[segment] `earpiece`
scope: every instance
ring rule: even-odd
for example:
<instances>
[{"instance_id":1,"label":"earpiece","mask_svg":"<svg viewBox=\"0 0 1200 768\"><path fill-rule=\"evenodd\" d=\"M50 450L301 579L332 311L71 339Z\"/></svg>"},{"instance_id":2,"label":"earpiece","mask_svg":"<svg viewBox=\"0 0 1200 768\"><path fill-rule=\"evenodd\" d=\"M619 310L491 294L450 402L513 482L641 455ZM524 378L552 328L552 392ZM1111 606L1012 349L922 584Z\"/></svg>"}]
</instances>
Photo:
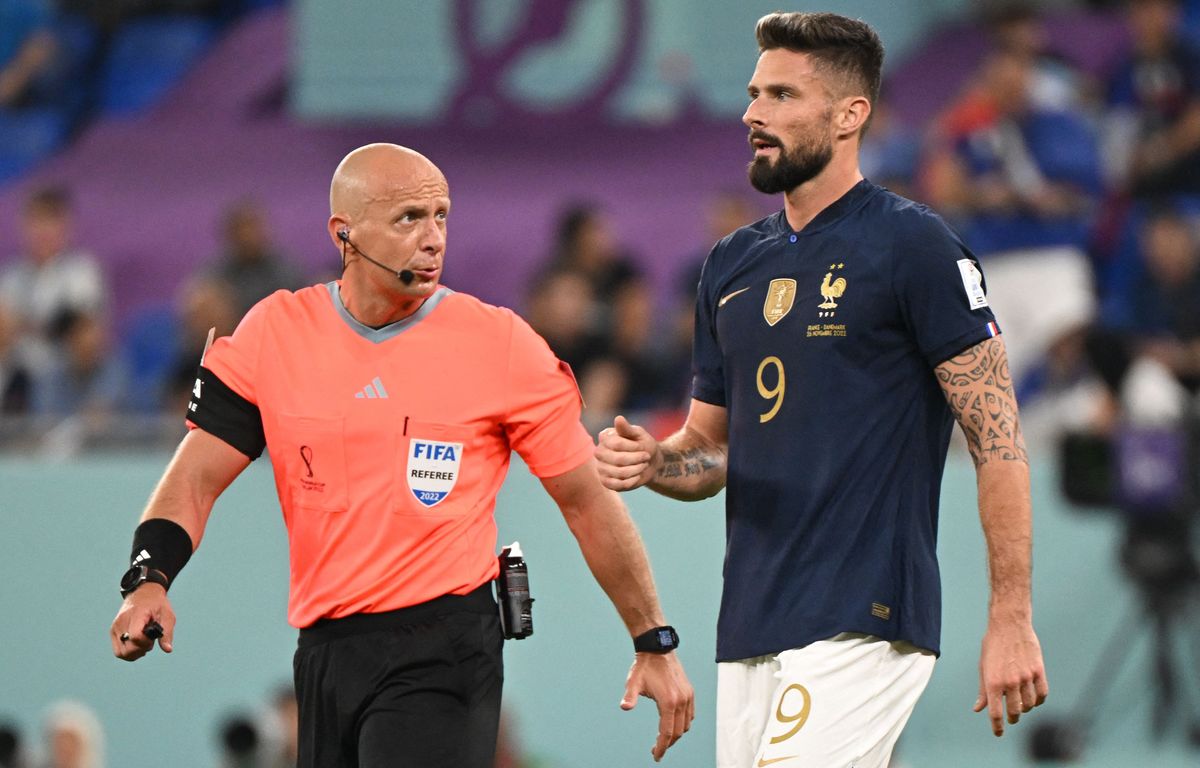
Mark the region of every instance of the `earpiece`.
<instances>
[{"instance_id":1,"label":"earpiece","mask_svg":"<svg viewBox=\"0 0 1200 768\"><path fill-rule=\"evenodd\" d=\"M349 242L349 230L345 228L341 228L336 233L339 239L340 239L344 242Z\"/></svg>"}]
</instances>

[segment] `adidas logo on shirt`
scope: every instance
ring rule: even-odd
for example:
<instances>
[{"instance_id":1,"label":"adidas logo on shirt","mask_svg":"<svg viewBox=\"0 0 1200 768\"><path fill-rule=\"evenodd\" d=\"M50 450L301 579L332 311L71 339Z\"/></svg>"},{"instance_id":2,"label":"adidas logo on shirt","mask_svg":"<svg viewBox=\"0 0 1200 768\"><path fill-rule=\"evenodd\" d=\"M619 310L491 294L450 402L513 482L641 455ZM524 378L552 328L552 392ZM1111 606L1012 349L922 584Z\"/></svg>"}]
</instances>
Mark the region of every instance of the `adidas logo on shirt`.
<instances>
[{"instance_id":1,"label":"adidas logo on shirt","mask_svg":"<svg viewBox=\"0 0 1200 768\"><path fill-rule=\"evenodd\" d=\"M375 377L372 382L365 386L362 391L355 394L355 399L387 399L388 395L380 377Z\"/></svg>"},{"instance_id":2,"label":"adidas logo on shirt","mask_svg":"<svg viewBox=\"0 0 1200 768\"><path fill-rule=\"evenodd\" d=\"M151 555L143 548L137 556L133 561L132 565L136 566L140 564L145 560L151 559Z\"/></svg>"}]
</instances>

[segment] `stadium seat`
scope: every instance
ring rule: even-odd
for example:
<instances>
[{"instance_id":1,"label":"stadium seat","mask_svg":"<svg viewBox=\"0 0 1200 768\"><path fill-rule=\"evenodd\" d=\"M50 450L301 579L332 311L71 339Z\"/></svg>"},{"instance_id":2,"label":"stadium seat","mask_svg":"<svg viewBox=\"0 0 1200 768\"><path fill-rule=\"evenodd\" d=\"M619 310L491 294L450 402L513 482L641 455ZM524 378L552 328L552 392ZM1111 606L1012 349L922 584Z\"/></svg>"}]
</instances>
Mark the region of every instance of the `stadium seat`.
<instances>
[{"instance_id":1,"label":"stadium seat","mask_svg":"<svg viewBox=\"0 0 1200 768\"><path fill-rule=\"evenodd\" d=\"M54 24L54 34L59 47L53 67L37 84L37 103L58 108L65 111L72 118L78 117L85 111L94 82L93 66L99 39L95 26L87 19L78 15L66 14L57 18Z\"/></svg>"},{"instance_id":2,"label":"stadium seat","mask_svg":"<svg viewBox=\"0 0 1200 768\"><path fill-rule=\"evenodd\" d=\"M115 35L101 76L99 105L102 112L111 115L134 115L153 105L179 80L212 43L218 26L207 19L188 17L158 17L133 20L121 27Z\"/></svg>"},{"instance_id":3,"label":"stadium seat","mask_svg":"<svg viewBox=\"0 0 1200 768\"><path fill-rule=\"evenodd\" d=\"M63 143L68 133L68 120L61 112L51 109L30 109L15 111L0 110L0 155L0 182L13 178L29 169L39 161L49 155Z\"/></svg>"}]
</instances>

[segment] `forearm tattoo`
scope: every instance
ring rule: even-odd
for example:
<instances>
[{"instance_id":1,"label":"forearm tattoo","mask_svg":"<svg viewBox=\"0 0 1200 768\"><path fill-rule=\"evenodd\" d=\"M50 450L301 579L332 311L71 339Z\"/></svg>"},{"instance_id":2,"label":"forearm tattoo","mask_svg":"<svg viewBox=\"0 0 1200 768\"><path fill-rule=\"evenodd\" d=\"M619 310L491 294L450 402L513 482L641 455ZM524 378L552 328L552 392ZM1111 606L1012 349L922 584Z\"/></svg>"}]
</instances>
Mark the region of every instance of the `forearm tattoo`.
<instances>
[{"instance_id":1,"label":"forearm tattoo","mask_svg":"<svg viewBox=\"0 0 1200 768\"><path fill-rule=\"evenodd\" d=\"M980 466L992 460L1029 462L1018 420L1018 411L1004 345L1000 339L992 337L936 367L936 374L953 414L961 426L975 465Z\"/></svg>"},{"instance_id":2,"label":"forearm tattoo","mask_svg":"<svg viewBox=\"0 0 1200 768\"><path fill-rule=\"evenodd\" d=\"M719 468L721 463L718 459L710 455L704 448L695 447L682 451L663 449L663 462L657 472L657 478L664 479L697 476Z\"/></svg>"}]
</instances>

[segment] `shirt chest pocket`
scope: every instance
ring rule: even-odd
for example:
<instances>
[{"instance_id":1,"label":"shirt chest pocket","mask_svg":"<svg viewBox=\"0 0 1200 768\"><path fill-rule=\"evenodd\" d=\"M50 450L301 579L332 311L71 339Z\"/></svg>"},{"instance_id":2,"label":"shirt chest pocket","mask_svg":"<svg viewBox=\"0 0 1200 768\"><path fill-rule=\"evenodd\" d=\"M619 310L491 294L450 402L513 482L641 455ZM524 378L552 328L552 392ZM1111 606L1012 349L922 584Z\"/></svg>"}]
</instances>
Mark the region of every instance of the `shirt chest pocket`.
<instances>
[{"instance_id":1,"label":"shirt chest pocket","mask_svg":"<svg viewBox=\"0 0 1200 768\"><path fill-rule=\"evenodd\" d=\"M433 515L441 517L455 517L468 513L473 505L471 489L475 482L472 472L476 458L473 454L472 439L475 432L470 426L417 421L413 420L407 425L405 437L399 444L397 488L395 493L397 513L411 515Z\"/></svg>"},{"instance_id":2,"label":"shirt chest pocket","mask_svg":"<svg viewBox=\"0 0 1200 768\"><path fill-rule=\"evenodd\" d=\"M279 424L279 440L271 443L271 461L282 469L282 479L277 468L277 481L281 489L285 488L295 506L320 511L345 511L349 505L347 467L343 419L285 415L281 416Z\"/></svg>"}]
</instances>

